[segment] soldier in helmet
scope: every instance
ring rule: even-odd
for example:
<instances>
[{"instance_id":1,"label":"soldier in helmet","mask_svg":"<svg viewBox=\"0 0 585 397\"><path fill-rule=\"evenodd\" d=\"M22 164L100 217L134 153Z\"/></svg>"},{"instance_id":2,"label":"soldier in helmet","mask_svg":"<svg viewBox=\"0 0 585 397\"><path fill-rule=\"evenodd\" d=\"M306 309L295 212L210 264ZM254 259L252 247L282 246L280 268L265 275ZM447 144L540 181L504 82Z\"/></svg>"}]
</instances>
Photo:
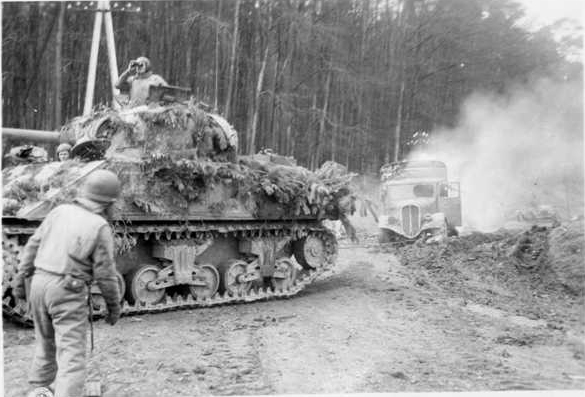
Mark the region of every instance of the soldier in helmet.
<instances>
[{"instance_id":1,"label":"soldier in helmet","mask_svg":"<svg viewBox=\"0 0 585 397\"><path fill-rule=\"evenodd\" d=\"M56 151L58 159L58 161L62 162L67 160L71 158L70 157L71 145L70 145L66 143L63 143L58 146Z\"/></svg>"},{"instance_id":2,"label":"soldier in helmet","mask_svg":"<svg viewBox=\"0 0 585 397\"><path fill-rule=\"evenodd\" d=\"M149 86L166 86L168 85L164 79L160 76L151 72L151 64L148 58L144 57L140 57L135 60L130 61L128 68L120 76L116 86L123 94L129 94L130 98L129 106L133 107L147 104L147 100L149 95Z\"/></svg>"},{"instance_id":3,"label":"soldier in helmet","mask_svg":"<svg viewBox=\"0 0 585 397\"><path fill-rule=\"evenodd\" d=\"M90 174L80 193L73 203L60 205L51 211L28 241L24 249L13 286L13 293L16 298L25 299L25 279L32 276L29 299L35 328L35 351L29 382L36 389L32 392L38 394L54 383L56 397L77 397L82 396L85 379L86 357L86 334L88 323L88 292L91 281L96 281L106 302L108 313L105 321L114 326L120 315L120 294L114 262L114 242L112 232L107 220L111 213L113 204L119 195L121 187L118 177L110 171L98 170Z\"/></svg>"}]
</instances>

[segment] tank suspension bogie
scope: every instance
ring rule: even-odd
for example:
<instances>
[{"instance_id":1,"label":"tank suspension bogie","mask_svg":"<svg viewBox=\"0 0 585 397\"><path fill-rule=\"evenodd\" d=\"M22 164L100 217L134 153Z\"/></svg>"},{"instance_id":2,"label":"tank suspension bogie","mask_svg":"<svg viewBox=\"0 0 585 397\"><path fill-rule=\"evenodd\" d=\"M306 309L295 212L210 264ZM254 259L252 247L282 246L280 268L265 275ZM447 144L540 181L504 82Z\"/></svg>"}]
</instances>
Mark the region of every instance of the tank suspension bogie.
<instances>
[{"instance_id":1,"label":"tank suspension bogie","mask_svg":"<svg viewBox=\"0 0 585 397\"><path fill-rule=\"evenodd\" d=\"M182 285L188 286L192 296L197 299L203 299L212 297L217 291L219 284L219 273L212 264L197 265L196 258L213 244L214 240L211 236L206 234L205 238L197 240L193 239L162 240L158 239L152 246L152 256L167 263L171 263L157 273L155 278L149 281L146 287L149 291L161 290L164 296L166 288Z\"/></svg>"},{"instance_id":2,"label":"tank suspension bogie","mask_svg":"<svg viewBox=\"0 0 585 397\"><path fill-rule=\"evenodd\" d=\"M239 245L239 249L242 254L246 254L257 258L260 273L262 277L272 277L274 272L276 262L276 258L284 249L287 244L292 240L292 236L286 236L280 237L271 236L267 237L262 237L240 241Z\"/></svg>"},{"instance_id":3,"label":"tank suspension bogie","mask_svg":"<svg viewBox=\"0 0 585 397\"><path fill-rule=\"evenodd\" d=\"M293 287L296 281L297 277L297 273L302 270L302 267L295 261L291 258L287 257L281 257L276 260L275 269L273 275L271 279L271 284L274 290L279 291L284 291L288 290Z\"/></svg>"}]
</instances>

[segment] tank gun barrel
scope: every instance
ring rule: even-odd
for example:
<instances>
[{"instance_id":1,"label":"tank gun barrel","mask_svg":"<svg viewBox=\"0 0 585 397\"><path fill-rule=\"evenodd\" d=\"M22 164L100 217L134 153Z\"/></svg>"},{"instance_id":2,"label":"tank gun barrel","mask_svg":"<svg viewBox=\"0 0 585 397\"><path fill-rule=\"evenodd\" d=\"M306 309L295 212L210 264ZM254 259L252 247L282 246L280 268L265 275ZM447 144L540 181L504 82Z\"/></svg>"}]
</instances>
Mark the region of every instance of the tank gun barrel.
<instances>
[{"instance_id":1,"label":"tank gun barrel","mask_svg":"<svg viewBox=\"0 0 585 397\"><path fill-rule=\"evenodd\" d=\"M2 127L2 137L5 138L20 139L33 141L37 142L41 142L58 143L59 141L60 133L55 131L38 130L13 128Z\"/></svg>"}]
</instances>

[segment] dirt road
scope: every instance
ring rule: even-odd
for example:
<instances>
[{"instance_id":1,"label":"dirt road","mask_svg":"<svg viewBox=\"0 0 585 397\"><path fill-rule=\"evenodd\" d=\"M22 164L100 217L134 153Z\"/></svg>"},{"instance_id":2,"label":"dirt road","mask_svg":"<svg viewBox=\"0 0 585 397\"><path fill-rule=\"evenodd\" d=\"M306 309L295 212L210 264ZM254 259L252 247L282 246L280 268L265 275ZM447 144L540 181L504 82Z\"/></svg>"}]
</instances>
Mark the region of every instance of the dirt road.
<instances>
[{"instance_id":1,"label":"dirt road","mask_svg":"<svg viewBox=\"0 0 585 397\"><path fill-rule=\"evenodd\" d=\"M585 389L585 364L583 298L566 299L561 305L554 297L535 294L533 301L526 300L525 291L514 290L463 274L467 294L461 294L461 283L438 282L431 272L402 265L395 255L372 244L351 245L342 242L336 273L312 285L293 299L124 318L113 328L100 321L96 328L96 361L101 372L105 396L236 395L251 394L392 392L409 391L468 391L538 389ZM4 323L5 396L22 396L26 389L26 373L32 354L33 332ZM530 304L547 309L535 316Z\"/></svg>"}]
</instances>

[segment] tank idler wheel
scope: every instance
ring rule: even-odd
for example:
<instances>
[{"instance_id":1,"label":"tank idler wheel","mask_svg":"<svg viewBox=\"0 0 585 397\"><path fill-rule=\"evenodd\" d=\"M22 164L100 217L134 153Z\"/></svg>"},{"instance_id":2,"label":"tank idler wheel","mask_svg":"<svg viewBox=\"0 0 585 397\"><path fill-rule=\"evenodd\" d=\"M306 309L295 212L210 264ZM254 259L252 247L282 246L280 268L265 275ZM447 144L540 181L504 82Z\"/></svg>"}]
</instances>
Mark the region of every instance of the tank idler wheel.
<instances>
[{"instance_id":1,"label":"tank idler wheel","mask_svg":"<svg viewBox=\"0 0 585 397\"><path fill-rule=\"evenodd\" d=\"M297 264L295 264L291 258L284 257L276 260L275 271L271 280L272 287L276 291L285 291L293 287L297 276Z\"/></svg>"},{"instance_id":2,"label":"tank idler wheel","mask_svg":"<svg viewBox=\"0 0 585 397\"><path fill-rule=\"evenodd\" d=\"M325 242L321 238L314 236L308 236L294 242L294 256L304 269L317 269L325 265L326 261L326 251Z\"/></svg>"},{"instance_id":3,"label":"tank idler wheel","mask_svg":"<svg viewBox=\"0 0 585 397\"><path fill-rule=\"evenodd\" d=\"M251 289L253 281L246 279L248 263L242 260L233 259L227 262L225 266L223 285L226 292L232 296L243 296Z\"/></svg>"},{"instance_id":4,"label":"tank idler wheel","mask_svg":"<svg viewBox=\"0 0 585 397\"><path fill-rule=\"evenodd\" d=\"M197 280L205 283L205 285L190 285L189 289L192 296L197 299L202 299L211 298L217 291L219 287L220 277L218 270L212 265L208 264L205 264L197 266L197 272L195 277Z\"/></svg>"},{"instance_id":5,"label":"tank idler wheel","mask_svg":"<svg viewBox=\"0 0 585 397\"><path fill-rule=\"evenodd\" d=\"M129 298L133 303L146 304L155 304L161 301L165 295L165 289L157 289L149 288L149 283L157 279L157 275L161 269L157 265L147 264L139 267L131 273L127 279L128 285Z\"/></svg>"}]
</instances>

